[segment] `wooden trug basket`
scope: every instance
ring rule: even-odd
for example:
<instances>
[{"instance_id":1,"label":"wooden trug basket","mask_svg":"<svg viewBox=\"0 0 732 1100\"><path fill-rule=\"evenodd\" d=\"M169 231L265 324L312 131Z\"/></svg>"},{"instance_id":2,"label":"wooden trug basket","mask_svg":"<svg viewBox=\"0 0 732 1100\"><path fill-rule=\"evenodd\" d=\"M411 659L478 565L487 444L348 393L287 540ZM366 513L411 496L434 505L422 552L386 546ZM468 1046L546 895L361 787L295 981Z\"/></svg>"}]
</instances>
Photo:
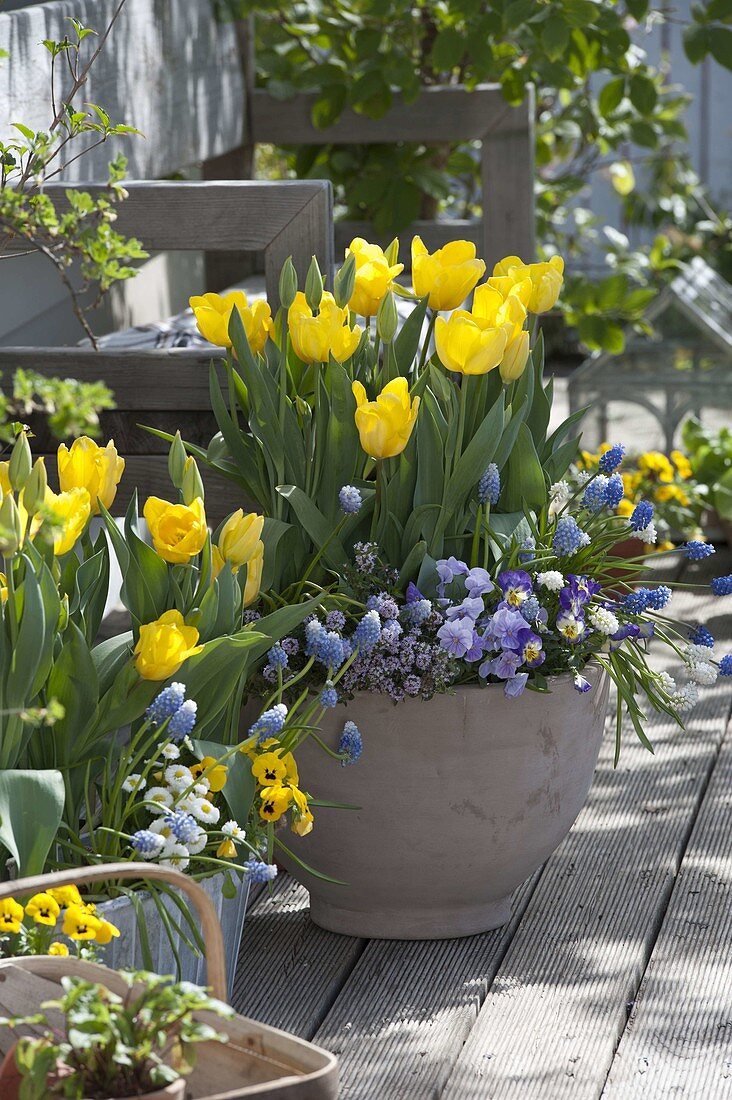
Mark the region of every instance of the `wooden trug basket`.
<instances>
[{"instance_id":1,"label":"wooden trug basket","mask_svg":"<svg viewBox=\"0 0 732 1100\"><path fill-rule=\"evenodd\" d=\"M245 1097L265 1097L269 1100L334 1100L338 1092L337 1059L328 1052L298 1037L238 1015L226 1021L202 1012L201 1016L228 1035L228 1042L199 1044L196 1069L187 1082L189 1100L234 1100ZM223 940L214 906L207 894L194 880L175 870L151 864L129 862L66 870L0 884L0 900L12 896L22 900L37 892L66 885L125 879L163 880L186 894L198 913L205 950L208 983L215 997L226 1001L227 984ZM63 976L77 975L103 984L113 992L124 994L128 988L117 972L100 964L69 957L31 956L0 960L0 1016L27 1015L37 1011L41 1003L58 997ZM0 1061L17 1037L15 1032L0 1028Z\"/></svg>"}]
</instances>

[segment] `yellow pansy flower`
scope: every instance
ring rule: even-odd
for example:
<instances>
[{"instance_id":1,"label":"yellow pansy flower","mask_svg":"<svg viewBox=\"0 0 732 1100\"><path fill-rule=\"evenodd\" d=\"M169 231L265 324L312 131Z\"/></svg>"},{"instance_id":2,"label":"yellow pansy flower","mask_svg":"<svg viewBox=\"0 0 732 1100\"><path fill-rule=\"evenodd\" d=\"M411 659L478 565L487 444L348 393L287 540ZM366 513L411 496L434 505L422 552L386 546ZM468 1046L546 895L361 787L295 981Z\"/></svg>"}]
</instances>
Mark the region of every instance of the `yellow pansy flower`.
<instances>
[{"instance_id":1,"label":"yellow pansy flower","mask_svg":"<svg viewBox=\"0 0 732 1100\"><path fill-rule=\"evenodd\" d=\"M60 912L60 907L58 903L50 893L45 892L41 892L32 896L26 905L26 914L33 919L35 923L45 924L51 926L55 925Z\"/></svg>"},{"instance_id":2,"label":"yellow pansy flower","mask_svg":"<svg viewBox=\"0 0 732 1100\"><path fill-rule=\"evenodd\" d=\"M263 574L264 558L264 543L259 539L254 553L247 563L247 575L243 595L243 607L247 608L256 600L260 592Z\"/></svg>"},{"instance_id":3,"label":"yellow pansy flower","mask_svg":"<svg viewBox=\"0 0 732 1100\"><path fill-rule=\"evenodd\" d=\"M662 484L657 487L654 493L655 499L659 502L675 501L683 507L689 505L689 497L681 487L674 484Z\"/></svg>"},{"instance_id":4,"label":"yellow pansy flower","mask_svg":"<svg viewBox=\"0 0 732 1100\"><path fill-rule=\"evenodd\" d=\"M401 263L390 265L382 249L377 245L371 244L362 238L356 237L346 250L346 258L352 254L355 258L355 280L354 291L348 304L351 311L365 317L375 316L383 299L392 285L394 279L403 271L404 267Z\"/></svg>"},{"instance_id":5,"label":"yellow pansy flower","mask_svg":"<svg viewBox=\"0 0 732 1100\"><path fill-rule=\"evenodd\" d=\"M217 849L216 854L218 858L232 859L236 857L237 853L236 845L231 839L227 837L221 843Z\"/></svg>"},{"instance_id":6,"label":"yellow pansy flower","mask_svg":"<svg viewBox=\"0 0 732 1100\"><path fill-rule=\"evenodd\" d=\"M672 465L668 458L661 452L655 451L650 451L642 454L638 460L638 469L651 475L657 476L660 481L667 483L673 481L674 475L674 470Z\"/></svg>"},{"instance_id":7,"label":"yellow pansy flower","mask_svg":"<svg viewBox=\"0 0 732 1100\"><path fill-rule=\"evenodd\" d=\"M224 563L229 563L234 573L244 564L250 561L257 552L264 524L264 517L256 513L244 514L243 509L239 508L229 516L221 529L214 551L214 576L218 575Z\"/></svg>"},{"instance_id":8,"label":"yellow pansy flower","mask_svg":"<svg viewBox=\"0 0 732 1100\"><path fill-rule=\"evenodd\" d=\"M68 491L75 488L86 488L89 494L92 514L98 514L100 501L108 510L114 501L119 483L125 467L124 459L119 456L112 439L102 448L91 438L84 436L74 440L69 450L64 443L60 445L57 452L57 461L59 484L62 491Z\"/></svg>"},{"instance_id":9,"label":"yellow pansy flower","mask_svg":"<svg viewBox=\"0 0 732 1100\"><path fill-rule=\"evenodd\" d=\"M87 489L79 487L57 494L47 488L44 504L46 516L53 527L53 548L55 556L61 556L71 551L86 527L91 514L90 496Z\"/></svg>"},{"instance_id":10,"label":"yellow pansy flower","mask_svg":"<svg viewBox=\"0 0 732 1100\"><path fill-rule=\"evenodd\" d=\"M269 821L277 821L288 809L293 799L292 789L277 783L260 789L261 802L259 813L261 819Z\"/></svg>"},{"instance_id":11,"label":"yellow pansy flower","mask_svg":"<svg viewBox=\"0 0 732 1100\"><path fill-rule=\"evenodd\" d=\"M216 346L230 348L232 344L228 329L233 308L237 308L253 354L260 354L263 350L268 337L275 333L269 304L263 300L254 300L250 306L246 293L240 290L235 290L225 294L207 293L201 296L194 296L189 299L189 303L194 313L199 331L204 338Z\"/></svg>"},{"instance_id":12,"label":"yellow pansy flower","mask_svg":"<svg viewBox=\"0 0 732 1100\"><path fill-rule=\"evenodd\" d=\"M684 453L678 450L672 450L670 456L676 468L678 474L684 481L692 476L692 468L688 458Z\"/></svg>"},{"instance_id":13,"label":"yellow pansy flower","mask_svg":"<svg viewBox=\"0 0 732 1100\"><path fill-rule=\"evenodd\" d=\"M257 782L262 786L270 786L274 784L281 784L287 774L287 766L284 760L275 752L264 752L255 759L252 765L252 773Z\"/></svg>"},{"instance_id":14,"label":"yellow pansy flower","mask_svg":"<svg viewBox=\"0 0 732 1100\"><path fill-rule=\"evenodd\" d=\"M182 614L176 610L166 611L157 621L141 626L138 641L134 651L136 669L143 679L161 681L174 674L188 658L202 651L203 647L198 645L199 632L195 627L186 625Z\"/></svg>"},{"instance_id":15,"label":"yellow pansy flower","mask_svg":"<svg viewBox=\"0 0 732 1100\"><path fill-rule=\"evenodd\" d=\"M494 265L493 276L488 282L506 296L515 287L528 311L537 314L543 313L553 308L556 303L563 284L564 261L560 256L554 256L547 262L526 264L518 256L508 256ZM525 284L528 279L531 285L531 293L527 294Z\"/></svg>"},{"instance_id":16,"label":"yellow pansy flower","mask_svg":"<svg viewBox=\"0 0 732 1100\"><path fill-rule=\"evenodd\" d=\"M631 516L634 510L634 504L629 499L622 499L618 505L616 511L619 516L627 518Z\"/></svg>"},{"instance_id":17,"label":"yellow pansy flower","mask_svg":"<svg viewBox=\"0 0 732 1100\"><path fill-rule=\"evenodd\" d=\"M162 559L172 564L184 564L201 551L206 541L208 531L203 500L198 496L189 504L174 504L154 496L148 498L144 505L143 514L151 533L154 549Z\"/></svg>"},{"instance_id":18,"label":"yellow pansy flower","mask_svg":"<svg viewBox=\"0 0 732 1100\"><path fill-rule=\"evenodd\" d=\"M430 308L443 311L455 309L461 305L485 273L486 266L484 261L476 258L476 249L473 243L463 240L454 241L430 254L419 236L414 236L411 247L413 288L419 298L427 296Z\"/></svg>"},{"instance_id":19,"label":"yellow pansy flower","mask_svg":"<svg viewBox=\"0 0 732 1100\"><path fill-rule=\"evenodd\" d=\"M51 956L65 957L69 955L69 949L67 945L58 941L54 941L49 945L48 954Z\"/></svg>"},{"instance_id":20,"label":"yellow pansy flower","mask_svg":"<svg viewBox=\"0 0 732 1100\"><path fill-rule=\"evenodd\" d=\"M298 292L288 311L288 328L293 347L298 358L307 363L327 363L331 357L341 364L354 354L360 342L362 330L358 325L349 326L349 307L339 307L331 293L326 291L322 296L318 312L314 313L308 304L304 292Z\"/></svg>"},{"instance_id":21,"label":"yellow pansy flower","mask_svg":"<svg viewBox=\"0 0 732 1100\"><path fill-rule=\"evenodd\" d=\"M383 459L393 457L401 453L407 445L416 421L420 400L417 395L410 403L408 379L399 377L386 384L375 401L368 401L364 386L359 382L353 382L352 390L357 402L355 421L363 450L374 459Z\"/></svg>"},{"instance_id":22,"label":"yellow pansy flower","mask_svg":"<svg viewBox=\"0 0 732 1100\"><path fill-rule=\"evenodd\" d=\"M95 940L103 922L94 915L85 911L81 906L71 906L65 910L62 928L63 934L74 940Z\"/></svg>"},{"instance_id":23,"label":"yellow pansy flower","mask_svg":"<svg viewBox=\"0 0 732 1100\"><path fill-rule=\"evenodd\" d=\"M660 542L653 547L654 551L660 553L670 551L675 549L675 544L669 540L664 541Z\"/></svg>"},{"instance_id":24,"label":"yellow pansy flower","mask_svg":"<svg viewBox=\"0 0 732 1100\"><path fill-rule=\"evenodd\" d=\"M299 774L295 758L291 752L286 752L281 758L286 767L285 780L291 785L296 787L299 783Z\"/></svg>"},{"instance_id":25,"label":"yellow pansy flower","mask_svg":"<svg viewBox=\"0 0 732 1100\"><path fill-rule=\"evenodd\" d=\"M210 791L216 793L222 790L226 784L228 769L225 765L216 763L216 759L211 756L204 756L201 761L191 766L190 771L197 778L207 771L205 778L208 782Z\"/></svg>"},{"instance_id":26,"label":"yellow pansy flower","mask_svg":"<svg viewBox=\"0 0 732 1100\"><path fill-rule=\"evenodd\" d=\"M61 907L74 906L82 906L83 904L81 896L78 889L75 885L71 885L51 888L47 891Z\"/></svg>"},{"instance_id":27,"label":"yellow pansy flower","mask_svg":"<svg viewBox=\"0 0 732 1100\"><path fill-rule=\"evenodd\" d=\"M5 933L19 933L24 914L24 909L13 897L0 900L0 934Z\"/></svg>"},{"instance_id":28,"label":"yellow pansy flower","mask_svg":"<svg viewBox=\"0 0 732 1100\"><path fill-rule=\"evenodd\" d=\"M305 836L312 831L314 819L309 807L307 796L297 787L293 787L292 791L294 810L291 826L292 831L301 836Z\"/></svg>"},{"instance_id":29,"label":"yellow pansy flower","mask_svg":"<svg viewBox=\"0 0 732 1100\"><path fill-rule=\"evenodd\" d=\"M100 926L96 933L95 940L101 945L106 945L110 943L112 939L120 937L120 930L112 923L102 918L100 921Z\"/></svg>"}]
</instances>

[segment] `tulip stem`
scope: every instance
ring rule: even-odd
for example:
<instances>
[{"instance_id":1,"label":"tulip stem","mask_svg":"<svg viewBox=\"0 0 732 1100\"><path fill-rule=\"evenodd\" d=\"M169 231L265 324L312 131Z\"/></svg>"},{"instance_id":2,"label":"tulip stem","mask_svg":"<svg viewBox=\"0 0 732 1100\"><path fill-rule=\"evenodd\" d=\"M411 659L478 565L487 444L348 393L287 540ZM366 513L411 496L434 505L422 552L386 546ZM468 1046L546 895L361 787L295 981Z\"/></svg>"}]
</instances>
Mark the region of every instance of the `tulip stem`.
<instances>
[{"instance_id":1,"label":"tulip stem","mask_svg":"<svg viewBox=\"0 0 732 1100\"><path fill-rule=\"evenodd\" d=\"M3 559L8 594L6 602L9 610L10 629L11 641L11 651L14 652L17 640L17 629L15 595L15 588L13 574L13 559L5 557Z\"/></svg>"},{"instance_id":2,"label":"tulip stem","mask_svg":"<svg viewBox=\"0 0 732 1100\"><path fill-rule=\"evenodd\" d=\"M376 460L375 465L376 474L375 481L375 492L374 507L370 535L370 541L376 541L376 535L379 521L382 491L382 460Z\"/></svg>"},{"instance_id":3,"label":"tulip stem","mask_svg":"<svg viewBox=\"0 0 732 1100\"><path fill-rule=\"evenodd\" d=\"M426 363L437 317L437 311L431 311L426 337L422 349L418 368L417 375L421 375Z\"/></svg>"},{"instance_id":4,"label":"tulip stem","mask_svg":"<svg viewBox=\"0 0 732 1100\"><path fill-rule=\"evenodd\" d=\"M459 409L458 424L454 456L453 459L453 472L461 458L466 415L467 400L468 378L464 375L461 380L460 388Z\"/></svg>"}]
</instances>

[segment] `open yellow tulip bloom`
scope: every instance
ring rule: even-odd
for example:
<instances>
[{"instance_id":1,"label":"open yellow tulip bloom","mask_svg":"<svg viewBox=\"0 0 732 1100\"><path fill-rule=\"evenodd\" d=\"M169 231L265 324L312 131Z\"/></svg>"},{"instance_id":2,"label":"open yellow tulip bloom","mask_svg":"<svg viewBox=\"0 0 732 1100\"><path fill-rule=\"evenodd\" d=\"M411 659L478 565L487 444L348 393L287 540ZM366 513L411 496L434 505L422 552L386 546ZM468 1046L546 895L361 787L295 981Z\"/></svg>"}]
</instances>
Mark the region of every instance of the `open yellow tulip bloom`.
<instances>
[{"instance_id":1,"label":"open yellow tulip bloom","mask_svg":"<svg viewBox=\"0 0 732 1100\"><path fill-rule=\"evenodd\" d=\"M466 311L457 310L447 319L438 316L435 328L435 345L439 359L447 369L467 375L480 375L485 374L499 365L506 349L507 337L505 326L482 326Z\"/></svg>"},{"instance_id":2,"label":"open yellow tulip bloom","mask_svg":"<svg viewBox=\"0 0 732 1100\"><path fill-rule=\"evenodd\" d=\"M390 266L383 251L378 245L370 244L362 238L355 238L346 251L346 258L353 253L356 266L354 291L349 303L350 310L364 317L370 317L377 314L381 302L391 287L393 280L403 271L404 265L400 263Z\"/></svg>"},{"instance_id":3,"label":"open yellow tulip bloom","mask_svg":"<svg viewBox=\"0 0 732 1100\"><path fill-rule=\"evenodd\" d=\"M297 356L305 363L326 363L332 357L341 364L354 354L360 342L362 331L359 326L349 327L349 307L339 308L330 292L323 292L318 314L314 314L307 302L304 293L298 292L288 312L288 325L290 337Z\"/></svg>"},{"instance_id":4,"label":"open yellow tulip bloom","mask_svg":"<svg viewBox=\"0 0 732 1100\"><path fill-rule=\"evenodd\" d=\"M412 243L412 276L415 293L420 297L428 296L428 305L435 310L452 310L460 306L485 273L486 266L484 261L476 258L475 244L465 241L453 241L430 255L419 236L414 236Z\"/></svg>"},{"instance_id":5,"label":"open yellow tulip bloom","mask_svg":"<svg viewBox=\"0 0 732 1100\"><path fill-rule=\"evenodd\" d=\"M60 488L65 492L74 488L86 488L89 493L92 514L98 514L100 501L108 510L114 501L119 483L125 467L124 459L119 456L112 440L103 448L90 438L83 436L75 440L69 450L64 443L60 445L57 452L57 463Z\"/></svg>"},{"instance_id":6,"label":"open yellow tulip bloom","mask_svg":"<svg viewBox=\"0 0 732 1100\"><path fill-rule=\"evenodd\" d=\"M202 651L203 647L197 645L199 633L195 627L186 625L181 612L171 609L154 622L141 626L138 641L134 651L136 669L144 680L162 681L177 672L186 659Z\"/></svg>"},{"instance_id":7,"label":"open yellow tulip bloom","mask_svg":"<svg viewBox=\"0 0 732 1100\"><path fill-rule=\"evenodd\" d=\"M87 525L91 513L90 496L87 488L74 488L57 494L47 489L44 503L48 518L54 527L53 546L55 555L60 556L71 551Z\"/></svg>"},{"instance_id":8,"label":"open yellow tulip bloom","mask_svg":"<svg viewBox=\"0 0 732 1100\"><path fill-rule=\"evenodd\" d=\"M368 401L365 389L360 382L353 382L352 388L357 404L355 420L363 450L374 459L383 459L393 457L401 453L407 445L416 421L420 400L418 396L410 402L408 380L399 376L386 385L375 401Z\"/></svg>"},{"instance_id":9,"label":"open yellow tulip bloom","mask_svg":"<svg viewBox=\"0 0 732 1100\"><path fill-rule=\"evenodd\" d=\"M228 332L231 315L234 308L238 309L253 354L260 354L263 350L268 336L275 332L269 304L263 300L256 300L249 304L246 292L236 289L224 295L213 293L190 297L189 303L194 313L199 331L206 340L220 347L232 347L232 342Z\"/></svg>"},{"instance_id":10,"label":"open yellow tulip bloom","mask_svg":"<svg viewBox=\"0 0 732 1100\"><path fill-rule=\"evenodd\" d=\"M155 551L166 561L172 564L184 564L201 551L206 541L207 527L203 501L198 497L193 500L190 505L174 504L156 497L149 497L144 505L143 514L150 530Z\"/></svg>"},{"instance_id":11,"label":"open yellow tulip bloom","mask_svg":"<svg viewBox=\"0 0 732 1100\"><path fill-rule=\"evenodd\" d=\"M537 314L545 312L553 308L557 301L563 284L564 261L560 256L554 256L547 262L524 264L518 256L509 256L496 264L493 271L493 277L489 282L506 296L512 288L530 279L531 293L524 302L529 312Z\"/></svg>"},{"instance_id":12,"label":"open yellow tulip bloom","mask_svg":"<svg viewBox=\"0 0 732 1100\"><path fill-rule=\"evenodd\" d=\"M499 363L501 377L505 383L520 377L526 366L529 353L529 334L524 328L527 316L526 302L530 299L531 283L528 279L513 285L505 298L495 286L496 279L476 288L471 316L479 327L486 328L500 326L506 334L505 350Z\"/></svg>"}]
</instances>

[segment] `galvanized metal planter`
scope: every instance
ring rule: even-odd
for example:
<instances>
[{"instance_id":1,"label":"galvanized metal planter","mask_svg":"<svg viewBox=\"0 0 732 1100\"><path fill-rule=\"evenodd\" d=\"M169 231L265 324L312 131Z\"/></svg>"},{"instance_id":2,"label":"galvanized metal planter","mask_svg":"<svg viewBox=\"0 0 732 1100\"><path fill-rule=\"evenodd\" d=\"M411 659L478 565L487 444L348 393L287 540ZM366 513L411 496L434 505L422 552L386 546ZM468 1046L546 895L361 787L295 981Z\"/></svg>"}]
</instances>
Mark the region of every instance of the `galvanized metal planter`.
<instances>
[{"instance_id":1,"label":"galvanized metal planter","mask_svg":"<svg viewBox=\"0 0 732 1100\"><path fill-rule=\"evenodd\" d=\"M106 947L103 962L112 969L145 969L143 942L149 946L153 970L158 973L179 975L180 979L206 985L206 970L203 956L187 947L181 936L166 926L155 899L148 893L139 894L138 907L125 895L103 903L98 907L100 913L120 929L121 935ZM236 897L226 898L223 892L226 875L222 872L201 881L200 885L213 902L223 934L226 961L228 994L231 995L245 916L249 885L246 877L232 878L236 887ZM191 933L185 918L173 900L161 893L157 900L162 904L174 923L181 926L186 937L191 940ZM185 908L190 912L182 894L178 894Z\"/></svg>"}]
</instances>

